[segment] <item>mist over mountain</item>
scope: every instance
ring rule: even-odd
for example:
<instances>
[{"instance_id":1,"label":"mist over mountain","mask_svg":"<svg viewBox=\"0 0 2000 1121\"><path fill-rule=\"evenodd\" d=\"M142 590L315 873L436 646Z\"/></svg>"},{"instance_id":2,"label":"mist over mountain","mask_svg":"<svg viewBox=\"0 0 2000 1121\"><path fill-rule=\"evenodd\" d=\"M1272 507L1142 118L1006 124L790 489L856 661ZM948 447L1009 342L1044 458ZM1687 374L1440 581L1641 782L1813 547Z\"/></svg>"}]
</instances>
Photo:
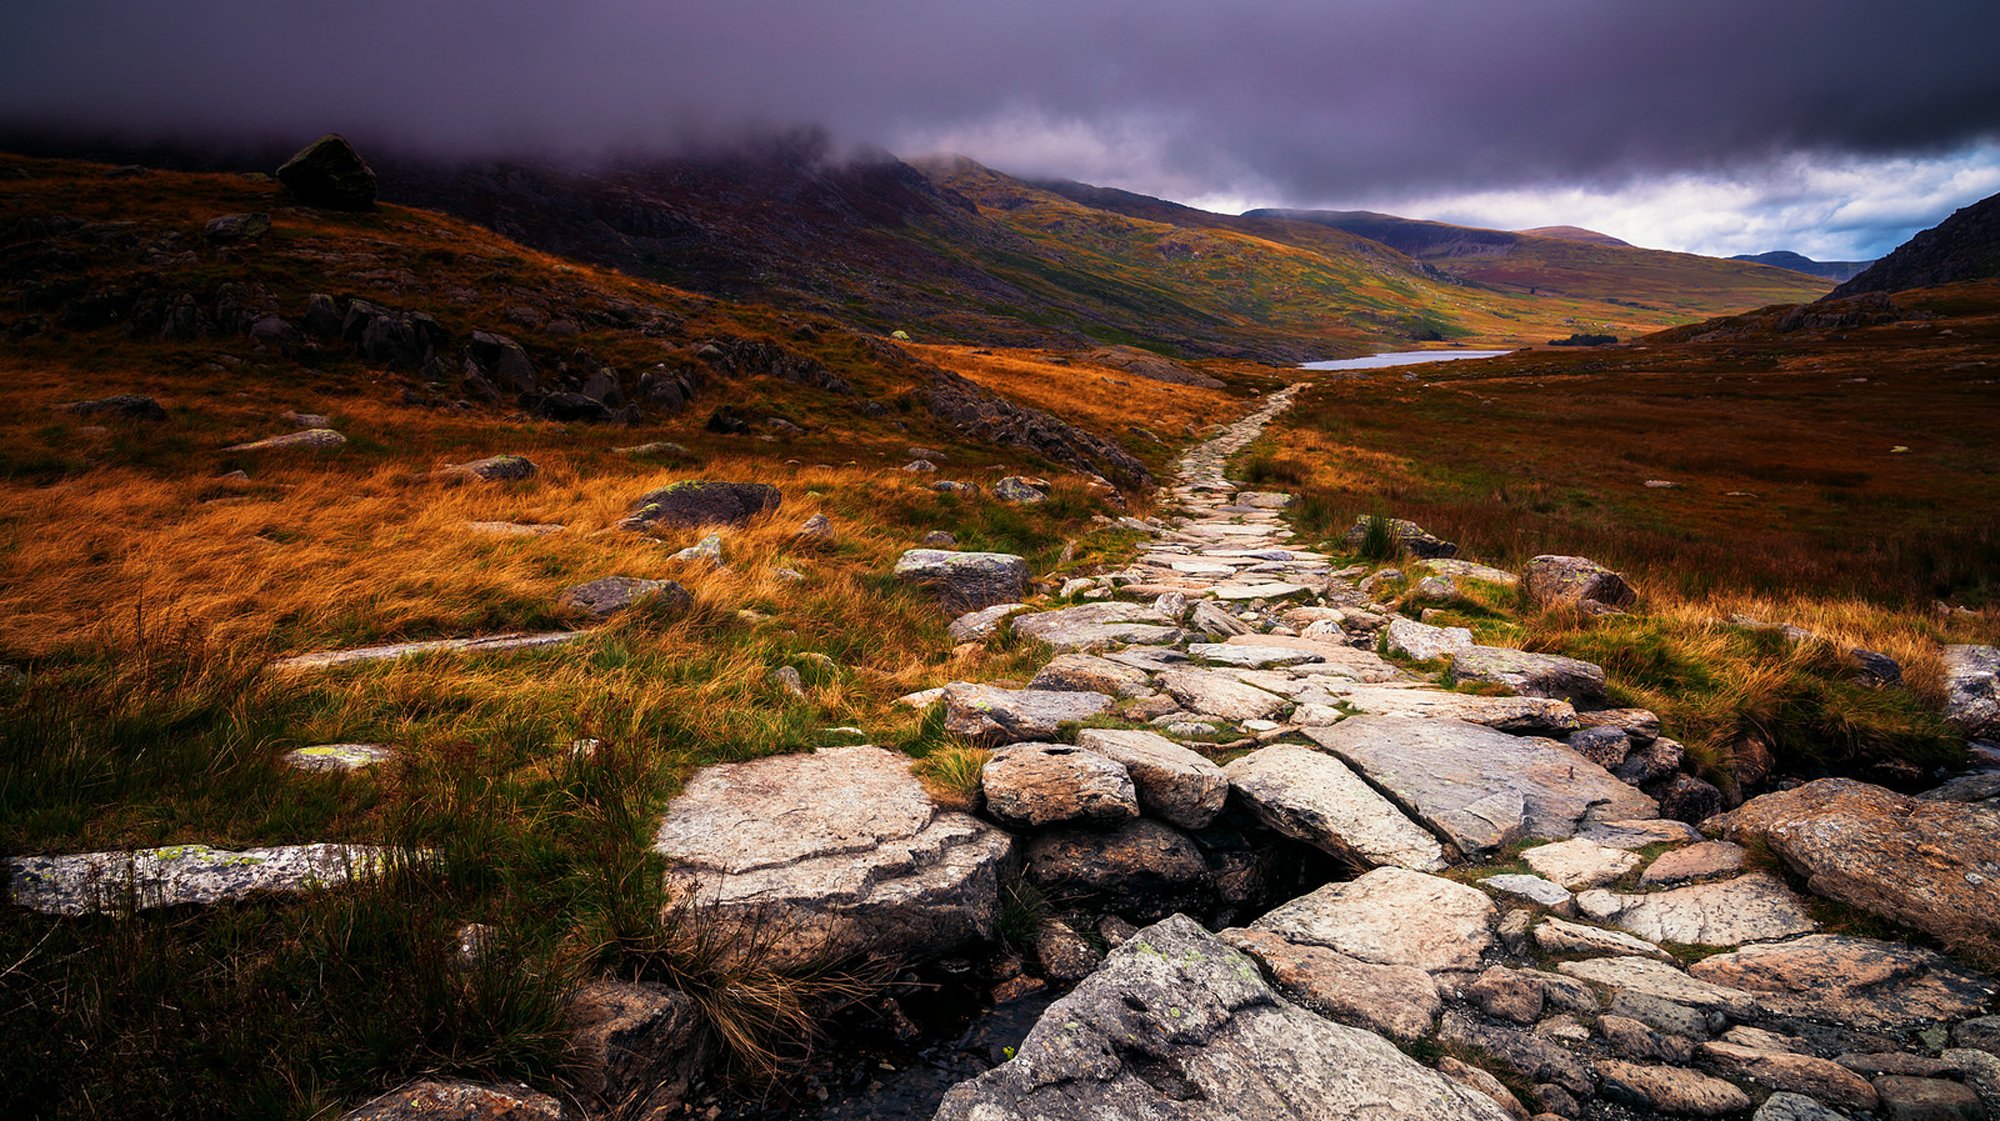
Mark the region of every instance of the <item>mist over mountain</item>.
<instances>
[{"instance_id":1,"label":"mist over mountain","mask_svg":"<svg viewBox=\"0 0 2000 1121\"><path fill-rule=\"evenodd\" d=\"M1870 266L1873 261L1817 261L1795 252L1781 250L1754 254L1735 255L1729 259L1760 263L1837 281L1846 281Z\"/></svg>"}]
</instances>

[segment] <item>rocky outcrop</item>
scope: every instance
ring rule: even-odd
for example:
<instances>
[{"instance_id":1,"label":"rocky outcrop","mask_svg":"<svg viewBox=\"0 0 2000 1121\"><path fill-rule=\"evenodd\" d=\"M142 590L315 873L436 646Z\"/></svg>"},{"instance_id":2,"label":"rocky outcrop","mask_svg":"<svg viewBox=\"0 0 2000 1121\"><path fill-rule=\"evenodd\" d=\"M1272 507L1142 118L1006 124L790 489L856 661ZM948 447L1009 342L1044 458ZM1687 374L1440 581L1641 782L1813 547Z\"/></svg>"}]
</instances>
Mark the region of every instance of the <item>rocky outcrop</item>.
<instances>
[{"instance_id":1,"label":"rocky outcrop","mask_svg":"<svg viewBox=\"0 0 2000 1121\"><path fill-rule=\"evenodd\" d=\"M1761 796L1709 822L1708 828L1729 840L1766 845L1806 879L1812 892L1857 906L1946 939L2000 937L2000 861L2000 806L1916 799L1849 779L1822 779L1791 790Z\"/></svg>"},{"instance_id":2,"label":"rocky outcrop","mask_svg":"<svg viewBox=\"0 0 2000 1121\"><path fill-rule=\"evenodd\" d=\"M1923 948L1852 936L1817 934L1784 942L1754 945L1696 962L1689 971L1702 981L1754 993L1760 1004L1776 1013L1809 1021L1830 1022L1866 1030L1881 1030L1964 1018L1982 1012L1995 993L1994 980L1960 966L1941 954Z\"/></svg>"},{"instance_id":3,"label":"rocky outcrop","mask_svg":"<svg viewBox=\"0 0 2000 1121\"><path fill-rule=\"evenodd\" d=\"M340 134L329 133L295 154L276 170L277 179L292 195L305 205L344 211L365 211L374 208L377 188L375 173Z\"/></svg>"},{"instance_id":4,"label":"rocky outcrop","mask_svg":"<svg viewBox=\"0 0 2000 1121\"><path fill-rule=\"evenodd\" d=\"M759 515L777 510L783 500L779 490L767 484L689 480L675 483L643 495L621 525L629 529L645 530L656 526L690 528L717 525L744 525Z\"/></svg>"},{"instance_id":5,"label":"rocky outcrop","mask_svg":"<svg viewBox=\"0 0 2000 1121\"><path fill-rule=\"evenodd\" d=\"M2000 275L2000 195L1994 195L1956 211L1937 226L1918 232L1909 240L1822 298L1822 304L1870 293L1891 293L1913 288L1928 287Z\"/></svg>"},{"instance_id":6,"label":"rocky outcrop","mask_svg":"<svg viewBox=\"0 0 2000 1121\"><path fill-rule=\"evenodd\" d=\"M831 955L871 951L922 959L992 936L1003 869L1014 847L1007 835L965 814L942 811L928 798L903 756L867 745L712 766L697 772L668 806L653 847L669 861L669 885L686 904L708 908L715 921L738 926L747 944L764 944L775 960L805 963Z\"/></svg>"},{"instance_id":7,"label":"rocky outcrop","mask_svg":"<svg viewBox=\"0 0 2000 1121\"><path fill-rule=\"evenodd\" d=\"M951 1090L937 1112L935 1121L1027 1121L1040 1118L1091 1118L1095 1121L1273 1121L1300 1116L1305 1102L1314 1117L1421 1117L1437 1121L1507 1121L1510 1115L1491 1100L1425 1068L1373 1033L1333 1023L1283 999L1265 982L1254 962L1180 915L1146 928L1110 954L1101 969L1049 1008L1010 1061Z\"/></svg>"},{"instance_id":8,"label":"rocky outcrop","mask_svg":"<svg viewBox=\"0 0 2000 1121\"><path fill-rule=\"evenodd\" d=\"M1029 570L1024 558L1010 554L983 552L956 552L932 549L913 549L902 554L895 565L894 574L900 581L930 590L949 611L972 612L1024 599L1029 593Z\"/></svg>"},{"instance_id":9,"label":"rocky outcrop","mask_svg":"<svg viewBox=\"0 0 2000 1121\"><path fill-rule=\"evenodd\" d=\"M1544 606L1568 607L1590 612L1622 609L1636 600L1636 593L1619 574L1585 558L1559 555L1540 555L1531 559L1524 568L1521 579L1522 591L1530 602Z\"/></svg>"}]
</instances>

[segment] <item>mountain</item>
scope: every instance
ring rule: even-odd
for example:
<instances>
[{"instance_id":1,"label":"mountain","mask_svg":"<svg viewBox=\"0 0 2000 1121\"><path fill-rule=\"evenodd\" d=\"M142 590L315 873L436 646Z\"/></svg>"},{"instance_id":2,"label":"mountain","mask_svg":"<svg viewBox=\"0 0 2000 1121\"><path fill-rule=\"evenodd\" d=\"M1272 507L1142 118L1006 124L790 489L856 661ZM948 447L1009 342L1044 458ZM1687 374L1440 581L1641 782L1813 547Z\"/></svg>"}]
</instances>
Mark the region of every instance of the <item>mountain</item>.
<instances>
[{"instance_id":1,"label":"mountain","mask_svg":"<svg viewBox=\"0 0 2000 1121\"><path fill-rule=\"evenodd\" d=\"M1871 265L1873 261L1817 261L1795 252L1779 250L1756 254L1735 255L1728 259L1763 264L1841 282L1850 279Z\"/></svg>"},{"instance_id":2,"label":"mountain","mask_svg":"<svg viewBox=\"0 0 2000 1121\"><path fill-rule=\"evenodd\" d=\"M1554 225L1514 231L1524 235L1593 244L1630 247L1630 243L1603 233L1578 227L1565 225Z\"/></svg>"},{"instance_id":3,"label":"mountain","mask_svg":"<svg viewBox=\"0 0 2000 1121\"><path fill-rule=\"evenodd\" d=\"M1461 226L1365 211L1286 210L1264 209L1248 211L1244 217L1285 219L1327 225L1378 241L1463 280L1503 291L1597 300L1704 319L1723 307L1741 309L1779 302L1797 302L1823 294L1826 285L1759 264L1634 247L1607 237L1569 227L1519 232Z\"/></svg>"},{"instance_id":4,"label":"mountain","mask_svg":"<svg viewBox=\"0 0 2000 1121\"><path fill-rule=\"evenodd\" d=\"M1935 227L1917 233L1910 240L1834 290L1826 299L1835 299L1872 292L1893 292L2000 276L2000 195L1994 195L1957 211Z\"/></svg>"}]
</instances>

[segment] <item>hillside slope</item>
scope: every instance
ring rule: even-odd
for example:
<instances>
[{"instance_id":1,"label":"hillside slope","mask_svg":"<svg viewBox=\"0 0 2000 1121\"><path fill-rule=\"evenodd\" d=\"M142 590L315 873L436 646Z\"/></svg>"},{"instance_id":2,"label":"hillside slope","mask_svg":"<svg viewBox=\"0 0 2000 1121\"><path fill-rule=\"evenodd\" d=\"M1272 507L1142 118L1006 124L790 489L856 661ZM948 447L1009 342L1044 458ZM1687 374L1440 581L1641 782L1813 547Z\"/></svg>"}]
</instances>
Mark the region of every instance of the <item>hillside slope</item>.
<instances>
[{"instance_id":1,"label":"hillside slope","mask_svg":"<svg viewBox=\"0 0 2000 1121\"><path fill-rule=\"evenodd\" d=\"M1825 283L1762 265L1637 247L1567 234L1538 235L1536 231L1511 232L1408 219L1374 212L1263 209L1247 212L1246 216L1319 223L1381 242L1463 280L1510 292L1559 295L1582 299L1612 301L1652 312L1706 317L1730 310L1781 302L1801 302L1825 293Z\"/></svg>"},{"instance_id":2,"label":"hillside slope","mask_svg":"<svg viewBox=\"0 0 2000 1121\"><path fill-rule=\"evenodd\" d=\"M1957 211L1937 226L1920 232L1903 245L1826 296L1830 301L1872 292L1888 293L2000 276L2000 195L1994 195Z\"/></svg>"},{"instance_id":3,"label":"hillside slope","mask_svg":"<svg viewBox=\"0 0 2000 1121\"><path fill-rule=\"evenodd\" d=\"M1778 250L1755 254L1734 255L1729 259L1769 265L1839 282L1847 281L1871 265L1874 261L1818 261L1795 252Z\"/></svg>"}]
</instances>

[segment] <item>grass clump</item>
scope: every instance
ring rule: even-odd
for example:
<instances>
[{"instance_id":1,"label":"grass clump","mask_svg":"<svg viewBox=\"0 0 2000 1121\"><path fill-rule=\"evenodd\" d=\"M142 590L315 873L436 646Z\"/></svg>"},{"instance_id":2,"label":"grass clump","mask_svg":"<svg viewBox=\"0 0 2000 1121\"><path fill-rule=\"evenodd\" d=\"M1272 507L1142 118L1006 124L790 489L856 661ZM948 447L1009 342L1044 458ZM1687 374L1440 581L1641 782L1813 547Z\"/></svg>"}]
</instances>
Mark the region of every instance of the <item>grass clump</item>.
<instances>
[{"instance_id":1,"label":"grass clump","mask_svg":"<svg viewBox=\"0 0 2000 1121\"><path fill-rule=\"evenodd\" d=\"M982 769L992 756L992 751L968 746L950 745L936 748L919 760L913 769L935 801L946 808L970 812L978 808L982 793Z\"/></svg>"}]
</instances>

